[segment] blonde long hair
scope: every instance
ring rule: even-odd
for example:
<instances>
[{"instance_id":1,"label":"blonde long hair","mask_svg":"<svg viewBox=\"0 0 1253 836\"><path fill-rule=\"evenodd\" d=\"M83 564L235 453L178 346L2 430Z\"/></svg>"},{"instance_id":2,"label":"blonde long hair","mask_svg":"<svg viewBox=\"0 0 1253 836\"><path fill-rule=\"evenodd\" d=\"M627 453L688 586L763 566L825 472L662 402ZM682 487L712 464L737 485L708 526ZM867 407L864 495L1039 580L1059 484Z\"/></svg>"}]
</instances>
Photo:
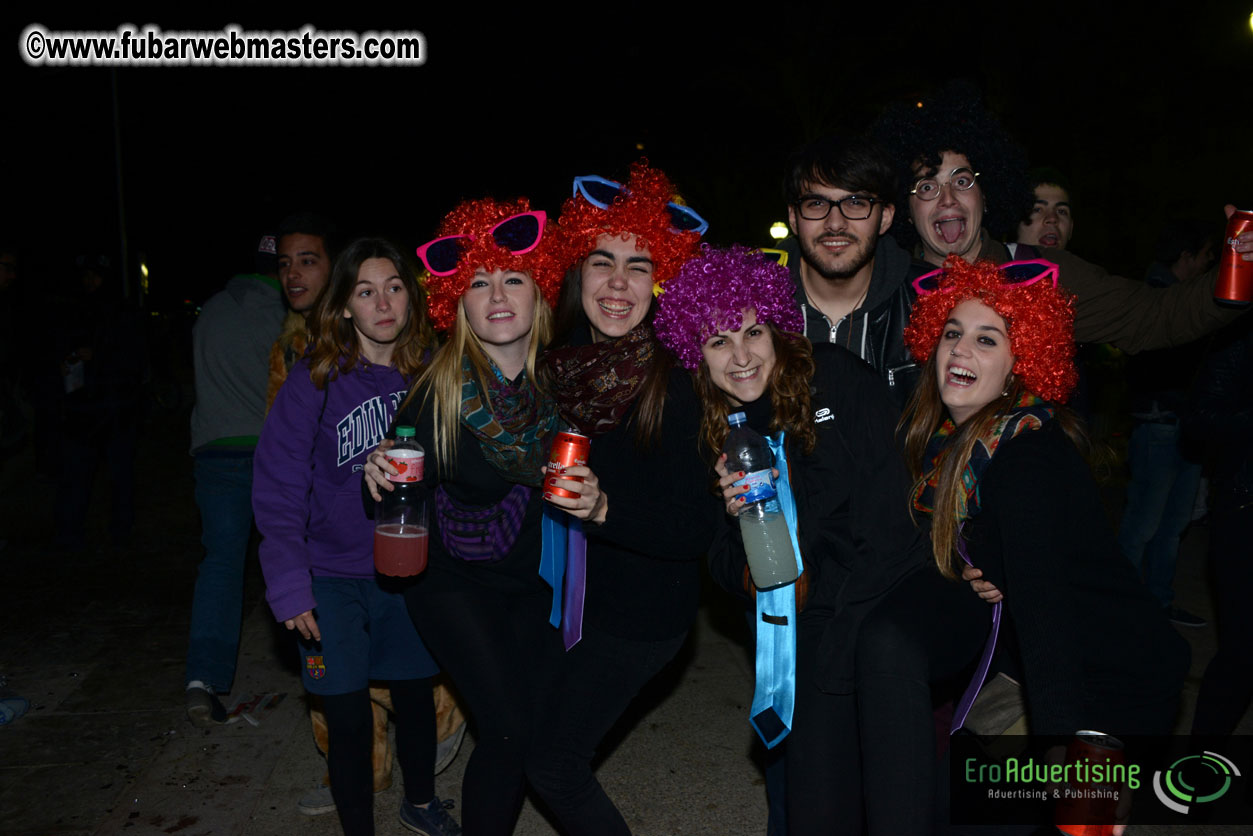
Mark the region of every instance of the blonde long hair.
<instances>
[{"instance_id":1,"label":"blonde long hair","mask_svg":"<svg viewBox=\"0 0 1253 836\"><path fill-rule=\"evenodd\" d=\"M462 399L462 356L469 358L473 374L488 400L487 407L492 409L487 381L492 375L489 357L480 340L469 325L462 298L457 303L455 323L449 337L407 396L398 411L403 411L415 398L419 390L426 388L420 412L431 409L433 418L434 454L442 475L449 475L455 463ZM550 340L553 328L551 308L544 299L539 285L533 283L535 298L534 316L525 364L526 377L536 386L540 385L536 375L537 359L541 349Z\"/></svg>"}]
</instances>

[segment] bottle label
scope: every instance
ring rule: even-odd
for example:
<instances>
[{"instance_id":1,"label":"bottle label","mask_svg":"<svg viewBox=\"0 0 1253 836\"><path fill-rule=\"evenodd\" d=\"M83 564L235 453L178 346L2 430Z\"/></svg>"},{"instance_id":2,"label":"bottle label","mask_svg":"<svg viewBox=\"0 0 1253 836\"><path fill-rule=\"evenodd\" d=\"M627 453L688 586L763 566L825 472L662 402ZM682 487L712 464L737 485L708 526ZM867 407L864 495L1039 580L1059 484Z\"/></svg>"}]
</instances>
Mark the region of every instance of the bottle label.
<instances>
[{"instance_id":1,"label":"bottle label","mask_svg":"<svg viewBox=\"0 0 1253 836\"><path fill-rule=\"evenodd\" d=\"M736 486L749 485L749 491L741 496L746 504L774 498L776 494L771 468L767 468L749 473L742 479L734 483Z\"/></svg>"},{"instance_id":2,"label":"bottle label","mask_svg":"<svg viewBox=\"0 0 1253 836\"><path fill-rule=\"evenodd\" d=\"M388 462L400 472L395 475L388 474L388 480L395 482L417 482L422 480L424 473L424 452L416 450L403 448L390 450L385 453Z\"/></svg>"}]
</instances>

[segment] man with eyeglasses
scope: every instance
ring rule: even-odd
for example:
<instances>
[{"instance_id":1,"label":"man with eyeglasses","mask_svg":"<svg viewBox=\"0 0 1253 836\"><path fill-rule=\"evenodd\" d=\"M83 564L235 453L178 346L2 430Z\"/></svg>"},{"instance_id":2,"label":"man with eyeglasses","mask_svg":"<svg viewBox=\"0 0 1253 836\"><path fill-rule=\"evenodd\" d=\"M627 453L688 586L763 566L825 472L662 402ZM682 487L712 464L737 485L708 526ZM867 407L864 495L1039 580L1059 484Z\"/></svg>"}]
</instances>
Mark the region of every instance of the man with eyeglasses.
<instances>
[{"instance_id":1,"label":"man with eyeglasses","mask_svg":"<svg viewBox=\"0 0 1253 836\"><path fill-rule=\"evenodd\" d=\"M903 344L903 332L914 300L909 280L924 272L892 238L884 235L894 222L896 181L890 161L876 145L863 138L831 136L805 147L791 158L784 183L789 221L801 258L791 267L798 302L804 314L805 334L813 342L832 342L851 350L881 373L899 404L905 403L920 370Z\"/></svg>"},{"instance_id":2,"label":"man with eyeglasses","mask_svg":"<svg viewBox=\"0 0 1253 836\"><path fill-rule=\"evenodd\" d=\"M893 233L905 246L914 246L915 257L938 267L952 253L972 262L983 257L1000 264L1010 260L1008 249L992 235L1013 230L1032 199L1023 158L995 117L983 108L977 93L968 87L953 85L919 108L915 102L890 107L875 125L874 136L891 152L904 185L900 200L910 223L895 225ZM1015 259L1042 257L1059 265L1059 280L1076 298L1075 338L1078 343L1111 343L1130 353L1185 343L1211 332L1239 315L1240 309L1220 307L1211 299L1216 273L1213 269L1197 283L1161 289L1118 277L1059 248L1020 248ZM1253 261L1253 233L1245 233L1234 248Z\"/></svg>"}]
</instances>

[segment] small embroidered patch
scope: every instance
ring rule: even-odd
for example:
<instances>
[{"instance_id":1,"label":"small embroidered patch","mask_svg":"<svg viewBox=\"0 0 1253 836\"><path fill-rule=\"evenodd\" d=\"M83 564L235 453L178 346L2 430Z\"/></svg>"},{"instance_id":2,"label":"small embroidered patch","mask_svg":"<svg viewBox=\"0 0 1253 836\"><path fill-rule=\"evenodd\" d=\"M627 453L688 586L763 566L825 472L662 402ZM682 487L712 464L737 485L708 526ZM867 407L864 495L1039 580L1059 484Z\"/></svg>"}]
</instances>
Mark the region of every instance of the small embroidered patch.
<instances>
[{"instance_id":1,"label":"small embroidered patch","mask_svg":"<svg viewBox=\"0 0 1253 836\"><path fill-rule=\"evenodd\" d=\"M306 658L306 670L310 677L315 680L325 678L326 670L322 655L308 655Z\"/></svg>"}]
</instances>

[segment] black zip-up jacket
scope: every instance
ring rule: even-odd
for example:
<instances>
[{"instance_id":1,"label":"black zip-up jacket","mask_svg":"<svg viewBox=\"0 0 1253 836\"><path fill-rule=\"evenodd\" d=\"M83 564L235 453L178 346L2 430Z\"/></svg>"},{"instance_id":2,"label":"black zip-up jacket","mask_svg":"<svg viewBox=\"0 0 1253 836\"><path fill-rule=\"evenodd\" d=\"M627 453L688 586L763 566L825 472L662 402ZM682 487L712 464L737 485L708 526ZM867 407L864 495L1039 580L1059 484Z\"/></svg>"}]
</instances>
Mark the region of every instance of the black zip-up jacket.
<instances>
[{"instance_id":1,"label":"black zip-up jacket","mask_svg":"<svg viewBox=\"0 0 1253 836\"><path fill-rule=\"evenodd\" d=\"M798 677L814 677L820 689L832 693L852 693L856 640L862 620L904 579L917 571L932 571L927 536L910 518L907 503L910 479L892 436L899 415L878 378L849 352L832 345L814 345L815 372L811 381L811 403L816 441L814 452L806 453L788 439L790 480L797 507L799 545L808 577L808 601L799 617L803 629L812 624L822 631L819 670L798 672ZM747 600L743 579L746 557L737 519L725 515L709 555L712 578L727 591ZM773 410L768 395L742 406L750 426L763 434L768 432Z\"/></svg>"},{"instance_id":2,"label":"black zip-up jacket","mask_svg":"<svg viewBox=\"0 0 1253 836\"><path fill-rule=\"evenodd\" d=\"M804 335L814 343L828 342L844 347L872 366L887 383L895 405L902 407L915 386L922 368L913 358L904 344L903 331L908 322L915 294L911 285L913 279L933 268L916 261L889 236L881 236L876 246L871 280L864 303L847 316L834 323L809 302L802 285L799 270L801 257L793 242L789 262L796 291L795 298L804 316Z\"/></svg>"}]
</instances>

